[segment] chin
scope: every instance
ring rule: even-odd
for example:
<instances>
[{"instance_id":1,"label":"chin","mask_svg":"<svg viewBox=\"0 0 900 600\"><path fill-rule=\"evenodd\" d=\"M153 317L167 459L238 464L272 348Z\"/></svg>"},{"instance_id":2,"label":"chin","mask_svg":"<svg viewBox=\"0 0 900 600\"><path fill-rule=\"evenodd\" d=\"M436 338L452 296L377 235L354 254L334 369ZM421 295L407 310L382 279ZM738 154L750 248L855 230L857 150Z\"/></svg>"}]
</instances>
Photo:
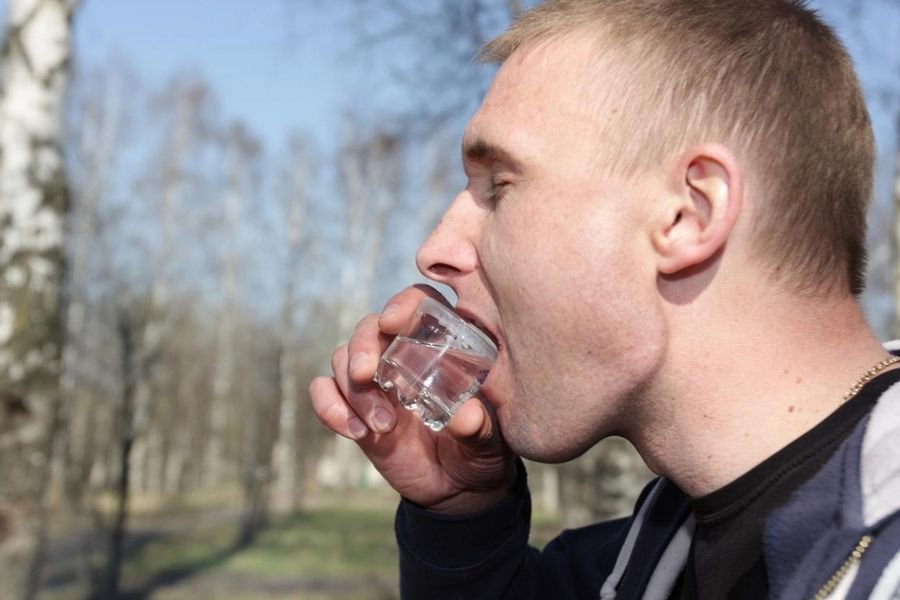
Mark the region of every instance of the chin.
<instances>
[{"instance_id":1,"label":"chin","mask_svg":"<svg viewBox=\"0 0 900 600\"><path fill-rule=\"evenodd\" d=\"M523 435L519 432L506 436L506 440L508 445L516 455L531 461L548 464L557 464L567 462L575 459L582 455L600 440L596 439L582 439L569 435L562 435L547 439L540 434L536 435L533 429ZM548 434L550 429L539 433Z\"/></svg>"},{"instance_id":2,"label":"chin","mask_svg":"<svg viewBox=\"0 0 900 600\"><path fill-rule=\"evenodd\" d=\"M574 460L589 450L601 440L608 437L620 434L611 428L591 426L590 422L584 421L573 423L568 419L564 422L543 421L538 424L533 420L525 418L521 414L515 415L521 418L503 419L510 414L504 414L498 414L505 441L515 454L531 461L548 464L557 464Z\"/></svg>"}]
</instances>

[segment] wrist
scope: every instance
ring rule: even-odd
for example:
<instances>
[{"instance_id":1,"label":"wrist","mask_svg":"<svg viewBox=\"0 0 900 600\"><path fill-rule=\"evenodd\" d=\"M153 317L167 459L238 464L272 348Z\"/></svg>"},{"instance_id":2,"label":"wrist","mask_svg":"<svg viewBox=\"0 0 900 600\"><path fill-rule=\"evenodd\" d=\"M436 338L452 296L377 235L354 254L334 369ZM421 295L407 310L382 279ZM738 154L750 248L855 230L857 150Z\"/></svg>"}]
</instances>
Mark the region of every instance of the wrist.
<instances>
[{"instance_id":1,"label":"wrist","mask_svg":"<svg viewBox=\"0 0 900 600\"><path fill-rule=\"evenodd\" d=\"M414 564L427 568L438 567L442 574L449 570L488 564L489 560L498 558L498 549L524 548L527 544L531 515L531 507L527 484L527 476L523 467L518 465L517 469L511 471L516 474L513 485L501 496L499 487L491 493L485 491L467 499L476 502L459 502L452 507L468 514L439 513L432 509L404 499L397 508L396 533L401 553L407 560L401 559L401 572L404 564ZM476 506L492 501L494 497L501 497L499 501L477 512Z\"/></svg>"},{"instance_id":2,"label":"wrist","mask_svg":"<svg viewBox=\"0 0 900 600\"><path fill-rule=\"evenodd\" d=\"M506 476L501 484L490 489L476 490L464 490L442 501L427 507L428 511L450 516L472 515L491 509L513 495L523 493L527 485L524 464L518 459L511 464Z\"/></svg>"}]
</instances>

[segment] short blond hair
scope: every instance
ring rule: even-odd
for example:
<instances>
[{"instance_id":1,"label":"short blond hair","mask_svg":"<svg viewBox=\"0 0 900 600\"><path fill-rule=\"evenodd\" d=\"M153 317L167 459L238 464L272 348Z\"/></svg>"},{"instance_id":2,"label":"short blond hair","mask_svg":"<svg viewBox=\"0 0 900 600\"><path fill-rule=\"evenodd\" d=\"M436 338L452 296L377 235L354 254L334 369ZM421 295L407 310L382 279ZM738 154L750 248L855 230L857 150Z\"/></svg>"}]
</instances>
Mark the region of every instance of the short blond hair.
<instances>
[{"instance_id":1,"label":"short blond hair","mask_svg":"<svg viewBox=\"0 0 900 600\"><path fill-rule=\"evenodd\" d=\"M520 47L541 43L577 31L597 34L599 59L618 76L612 92L623 97L609 144L617 154L609 159L611 167L628 172L659 163L687 144L710 140L726 143L752 167L765 195L754 230L754 244L776 278L805 293L818 294L844 289L858 295L864 287L866 218L872 185L874 144L869 116L852 62L836 35L800 0L548 0L525 13L479 54L482 61L502 63Z\"/></svg>"}]
</instances>

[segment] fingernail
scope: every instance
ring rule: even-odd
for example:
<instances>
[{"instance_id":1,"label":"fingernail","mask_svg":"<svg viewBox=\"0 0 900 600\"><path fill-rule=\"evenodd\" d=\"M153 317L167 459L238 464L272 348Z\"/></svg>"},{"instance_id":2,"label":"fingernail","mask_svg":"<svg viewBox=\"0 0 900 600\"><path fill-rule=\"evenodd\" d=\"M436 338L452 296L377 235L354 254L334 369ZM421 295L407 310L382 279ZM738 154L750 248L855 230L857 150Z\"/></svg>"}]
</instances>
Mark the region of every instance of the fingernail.
<instances>
[{"instance_id":1,"label":"fingernail","mask_svg":"<svg viewBox=\"0 0 900 600\"><path fill-rule=\"evenodd\" d=\"M351 372L356 372L368 365L368 355L364 353L358 353L352 357L350 364L350 368Z\"/></svg>"},{"instance_id":2,"label":"fingernail","mask_svg":"<svg viewBox=\"0 0 900 600\"><path fill-rule=\"evenodd\" d=\"M382 312L381 316L384 317L389 316L395 313L400 307L396 304L393 303L386 306Z\"/></svg>"},{"instance_id":3,"label":"fingernail","mask_svg":"<svg viewBox=\"0 0 900 600\"><path fill-rule=\"evenodd\" d=\"M368 433L368 429L362 421L358 417L354 417L348 420L348 427L351 437L356 440L363 438Z\"/></svg>"},{"instance_id":4,"label":"fingernail","mask_svg":"<svg viewBox=\"0 0 900 600\"><path fill-rule=\"evenodd\" d=\"M389 431L393 424L393 415L385 409L380 407L374 410L371 418L373 429L380 433L385 433Z\"/></svg>"}]
</instances>

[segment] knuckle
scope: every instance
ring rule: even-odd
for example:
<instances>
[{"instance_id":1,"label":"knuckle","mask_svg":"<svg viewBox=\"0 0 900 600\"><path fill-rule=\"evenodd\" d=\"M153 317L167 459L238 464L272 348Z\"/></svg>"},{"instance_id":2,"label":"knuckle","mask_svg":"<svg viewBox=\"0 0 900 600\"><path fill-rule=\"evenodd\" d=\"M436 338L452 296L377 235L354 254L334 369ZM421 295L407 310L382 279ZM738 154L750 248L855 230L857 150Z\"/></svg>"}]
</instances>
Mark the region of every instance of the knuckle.
<instances>
[{"instance_id":1,"label":"knuckle","mask_svg":"<svg viewBox=\"0 0 900 600\"><path fill-rule=\"evenodd\" d=\"M378 322L379 314L371 313L364 316L358 321L351 339L351 342L356 342L361 339L367 339L371 336L379 331Z\"/></svg>"},{"instance_id":2,"label":"knuckle","mask_svg":"<svg viewBox=\"0 0 900 600\"><path fill-rule=\"evenodd\" d=\"M348 351L348 344L344 343L337 347L332 353L331 357L331 361L332 367L339 363L342 358L347 355Z\"/></svg>"},{"instance_id":3,"label":"knuckle","mask_svg":"<svg viewBox=\"0 0 900 600\"><path fill-rule=\"evenodd\" d=\"M356 329L366 328L372 321L373 317L378 317L374 314L370 313L365 315L358 320L356 325Z\"/></svg>"}]
</instances>

